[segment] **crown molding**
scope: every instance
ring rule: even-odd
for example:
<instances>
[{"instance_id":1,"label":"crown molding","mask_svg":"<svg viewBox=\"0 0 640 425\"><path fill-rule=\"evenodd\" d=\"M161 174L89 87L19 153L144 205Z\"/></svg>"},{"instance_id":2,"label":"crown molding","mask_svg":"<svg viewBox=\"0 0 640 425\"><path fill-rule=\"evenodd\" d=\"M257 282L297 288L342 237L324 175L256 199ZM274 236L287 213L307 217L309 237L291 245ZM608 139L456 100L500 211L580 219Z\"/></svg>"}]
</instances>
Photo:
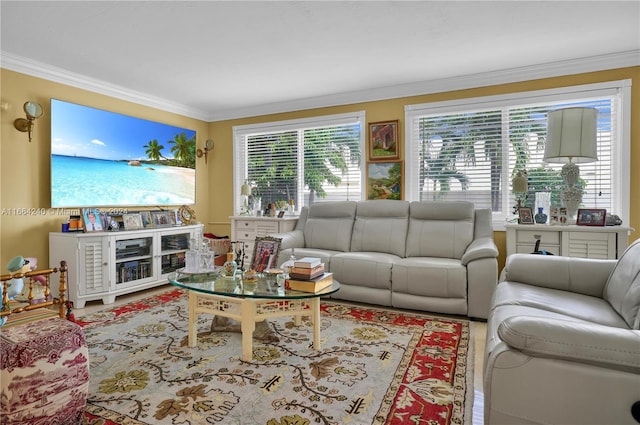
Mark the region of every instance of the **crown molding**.
<instances>
[{"instance_id":1,"label":"crown molding","mask_svg":"<svg viewBox=\"0 0 640 425\"><path fill-rule=\"evenodd\" d=\"M635 66L640 66L640 50L629 51L571 60L562 61L482 73L405 84L358 91L339 93L320 97L316 97L229 110L212 115L209 121L217 121L309 109L383 100L474 88L583 73Z\"/></svg>"},{"instance_id":2,"label":"crown molding","mask_svg":"<svg viewBox=\"0 0 640 425\"><path fill-rule=\"evenodd\" d=\"M197 119L207 121L212 113L196 109L164 99L153 96L79 74L26 58L5 52L0 52L0 63L2 68L32 76L82 89L138 104Z\"/></svg>"},{"instance_id":3,"label":"crown molding","mask_svg":"<svg viewBox=\"0 0 640 425\"><path fill-rule=\"evenodd\" d=\"M221 111L204 111L115 85L5 52L0 52L0 63L3 68L116 98L201 120L211 122L341 105L375 101L480 87L575 74L640 65L640 49L597 56L475 74L369 89L260 105Z\"/></svg>"}]
</instances>

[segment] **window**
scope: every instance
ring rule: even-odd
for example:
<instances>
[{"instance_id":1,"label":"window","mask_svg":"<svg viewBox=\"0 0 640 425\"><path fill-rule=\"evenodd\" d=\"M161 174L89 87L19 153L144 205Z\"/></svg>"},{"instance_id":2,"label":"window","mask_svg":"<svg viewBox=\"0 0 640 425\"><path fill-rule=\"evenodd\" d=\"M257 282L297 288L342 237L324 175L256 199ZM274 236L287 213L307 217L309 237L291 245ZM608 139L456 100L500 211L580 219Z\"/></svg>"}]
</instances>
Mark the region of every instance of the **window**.
<instances>
[{"instance_id":1,"label":"window","mask_svg":"<svg viewBox=\"0 0 640 425\"><path fill-rule=\"evenodd\" d=\"M267 204L294 201L297 208L321 201L356 200L362 199L362 153L364 149L364 111L358 113L323 116L306 119L266 123L234 127L234 203L236 212L241 211L240 186L246 182L252 187L252 193L249 202L253 204L259 195L263 210Z\"/></svg>"},{"instance_id":2,"label":"window","mask_svg":"<svg viewBox=\"0 0 640 425\"><path fill-rule=\"evenodd\" d=\"M492 208L495 230L502 229L505 222L513 217L514 198L511 188L511 179L515 170L526 169L528 173L529 191L526 205L534 207L535 191L550 191L552 204L560 205L559 195L562 181L560 170L563 164L548 164L543 161L547 112L571 106L592 107L598 110L597 136L598 162L580 164L581 179L580 184L584 191L582 204L589 208L604 208L628 219L629 201L629 117L630 81L613 82L499 96L409 106L405 108L406 128L406 176L407 200L466 200L474 202L478 207Z\"/></svg>"}]
</instances>

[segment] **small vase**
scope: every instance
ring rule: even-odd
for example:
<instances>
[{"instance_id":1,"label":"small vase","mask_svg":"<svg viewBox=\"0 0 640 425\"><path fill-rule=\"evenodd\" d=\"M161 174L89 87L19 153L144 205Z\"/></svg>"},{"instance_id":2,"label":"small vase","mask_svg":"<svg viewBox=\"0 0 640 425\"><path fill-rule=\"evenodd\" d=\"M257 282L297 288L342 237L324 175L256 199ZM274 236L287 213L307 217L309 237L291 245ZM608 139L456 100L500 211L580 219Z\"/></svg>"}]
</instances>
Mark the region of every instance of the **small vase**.
<instances>
[{"instance_id":1,"label":"small vase","mask_svg":"<svg viewBox=\"0 0 640 425\"><path fill-rule=\"evenodd\" d=\"M547 220L547 214L544 213L542 207L539 207L538 209L538 213L536 214L534 218L536 223L541 224L546 224Z\"/></svg>"}]
</instances>

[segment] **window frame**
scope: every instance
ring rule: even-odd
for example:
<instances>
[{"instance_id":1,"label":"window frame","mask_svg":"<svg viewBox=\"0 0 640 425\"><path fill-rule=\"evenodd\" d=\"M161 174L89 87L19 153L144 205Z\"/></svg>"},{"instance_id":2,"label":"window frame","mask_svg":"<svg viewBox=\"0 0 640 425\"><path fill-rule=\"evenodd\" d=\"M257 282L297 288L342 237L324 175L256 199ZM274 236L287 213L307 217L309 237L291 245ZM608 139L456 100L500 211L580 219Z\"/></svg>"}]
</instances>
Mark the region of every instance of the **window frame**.
<instances>
[{"instance_id":1,"label":"window frame","mask_svg":"<svg viewBox=\"0 0 640 425\"><path fill-rule=\"evenodd\" d=\"M352 124L356 122L360 123L360 145L361 157L358 165L360 170L361 186L358 196L359 200L363 199L366 188L365 171L364 165L366 158L366 112L362 110L349 113L322 115L305 118L278 121L264 122L253 124L236 126L232 126L233 138L233 156L234 160L233 167L233 211L236 216L241 207L240 189L248 175L246 151L247 137L252 135L290 131L302 132L307 129ZM305 188L303 184L298 186L295 198L296 206L303 205ZM303 173L304 149L298 149L298 177ZM298 181L304 181L303 177ZM317 203L323 200L316 200Z\"/></svg>"},{"instance_id":2,"label":"window frame","mask_svg":"<svg viewBox=\"0 0 640 425\"><path fill-rule=\"evenodd\" d=\"M409 105L405 105L405 151L407 155L405 161L405 200L419 200L419 189L418 176L419 170L418 157L410 158L419 141L412 136L418 132L414 127L419 117L427 115L447 114L510 107L526 104L541 103L550 103L584 97L610 96L615 95L619 96L619 106L615 118L620 125L617 137L613 142L616 146L615 154L612 160L612 167L616 167L617 172L611 183L611 189L615 193L613 211L622 218L623 222L628 222L630 207L630 164L631 80L627 79L599 83L487 96ZM510 217L509 208L503 207L502 212L492 212L494 230L505 230L505 225ZM501 178L501 187L509 188L511 167L503 167ZM500 200L503 206L509 205L508 197L509 191L503 191L506 195ZM502 148L508 150L509 146L503 143Z\"/></svg>"}]
</instances>

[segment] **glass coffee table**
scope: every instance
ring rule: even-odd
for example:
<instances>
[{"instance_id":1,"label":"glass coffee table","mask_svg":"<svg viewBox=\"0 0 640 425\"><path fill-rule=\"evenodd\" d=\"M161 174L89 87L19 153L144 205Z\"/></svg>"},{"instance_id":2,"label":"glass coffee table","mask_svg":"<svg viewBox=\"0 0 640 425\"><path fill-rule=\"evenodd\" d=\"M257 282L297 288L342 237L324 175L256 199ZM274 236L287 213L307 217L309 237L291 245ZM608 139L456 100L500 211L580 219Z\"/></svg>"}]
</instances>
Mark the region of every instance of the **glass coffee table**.
<instances>
[{"instance_id":1,"label":"glass coffee table","mask_svg":"<svg viewBox=\"0 0 640 425\"><path fill-rule=\"evenodd\" d=\"M168 279L171 284L189 291L189 301L188 346L194 348L197 344L197 317L201 312L225 317L236 320L241 323L242 343L242 360L247 361L252 360L253 346L253 334L256 323L271 318L292 316L296 326L300 325L302 316L310 316L313 329L313 346L316 350L320 349L320 297L332 294L340 289L340 284L336 281L330 286L318 292L312 293L286 289L284 284L278 284L274 276L263 274L255 282L245 282L242 276L233 278L223 276L221 272L201 273L189 273L179 271L169 274Z\"/></svg>"}]
</instances>

